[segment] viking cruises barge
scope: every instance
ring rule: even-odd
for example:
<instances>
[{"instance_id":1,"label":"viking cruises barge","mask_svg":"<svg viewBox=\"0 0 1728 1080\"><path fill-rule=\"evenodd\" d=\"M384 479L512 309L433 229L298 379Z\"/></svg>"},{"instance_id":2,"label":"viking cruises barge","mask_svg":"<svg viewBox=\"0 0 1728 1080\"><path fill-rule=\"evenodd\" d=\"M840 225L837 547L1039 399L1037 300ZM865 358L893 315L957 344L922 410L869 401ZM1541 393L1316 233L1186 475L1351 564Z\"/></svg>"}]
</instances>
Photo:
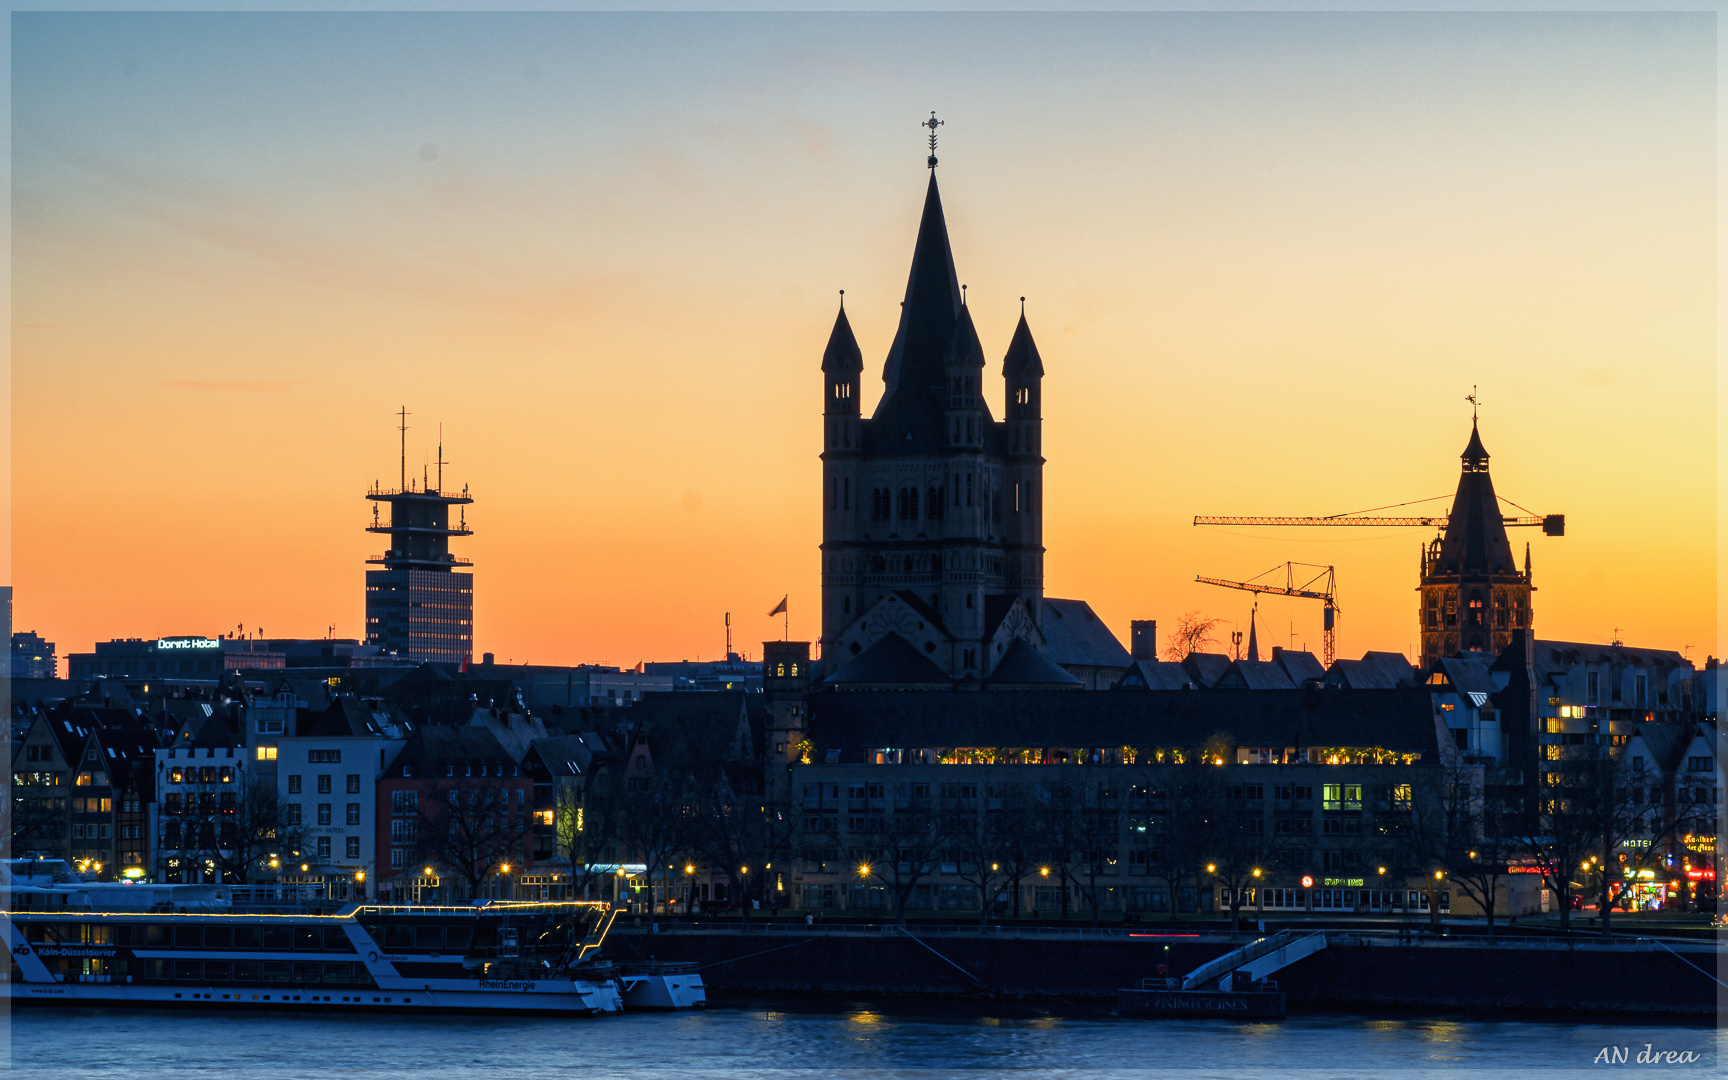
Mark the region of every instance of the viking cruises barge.
<instances>
[{"instance_id":1,"label":"viking cruises barge","mask_svg":"<svg viewBox=\"0 0 1728 1080\"><path fill-rule=\"evenodd\" d=\"M0 860L0 884L6 889L5 936L11 955L9 978L11 1001L74 1004L269 1008L276 1010L506 1011L587 1015L622 1011L613 968L597 959L614 914L605 903L478 901L468 906L389 906L355 902L322 914L264 887L141 885L79 881L61 861Z\"/></svg>"}]
</instances>

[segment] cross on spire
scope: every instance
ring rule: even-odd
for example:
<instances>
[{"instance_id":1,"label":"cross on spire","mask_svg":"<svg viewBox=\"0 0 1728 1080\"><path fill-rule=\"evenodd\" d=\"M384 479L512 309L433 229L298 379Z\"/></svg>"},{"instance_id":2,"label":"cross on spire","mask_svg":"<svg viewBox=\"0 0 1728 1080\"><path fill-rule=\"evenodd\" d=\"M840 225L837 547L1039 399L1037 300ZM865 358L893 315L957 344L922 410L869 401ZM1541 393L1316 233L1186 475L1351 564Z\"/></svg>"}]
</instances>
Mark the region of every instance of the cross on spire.
<instances>
[{"instance_id":1,"label":"cross on spire","mask_svg":"<svg viewBox=\"0 0 1728 1080\"><path fill-rule=\"evenodd\" d=\"M1473 408L1473 423L1478 419L1477 413L1479 404L1478 399L1477 387L1474 383L1472 389L1472 394L1466 396L1466 400L1472 404Z\"/></svg>"},{"instance_id":2,"label":"cross on spire","mask_svg":"<svg viewBox=\"0 0 1728 1080\"><path fill-rule=\"evenodd\" d=\"M938 119L932 110L929 120L921 122L920 126L930 129L929 142L929 155L927 159L927 167L933 170L937 165L937 158L935 154L937 143L937 137L936 128L946 123Z\"/></svg>"}]
</instances>

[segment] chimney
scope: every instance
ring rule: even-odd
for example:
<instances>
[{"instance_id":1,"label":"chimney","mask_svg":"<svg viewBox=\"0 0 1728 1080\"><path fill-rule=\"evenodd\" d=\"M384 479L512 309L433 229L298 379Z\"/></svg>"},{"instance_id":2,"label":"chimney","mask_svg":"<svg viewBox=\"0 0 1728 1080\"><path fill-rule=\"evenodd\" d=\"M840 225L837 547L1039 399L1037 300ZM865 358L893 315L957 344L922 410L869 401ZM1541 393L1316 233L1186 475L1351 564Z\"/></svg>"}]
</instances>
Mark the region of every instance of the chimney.
<instances>
[{"instance_id":1,"label":"chimney","mask_svg":"<svg viewBox=\"0 0 1728 1080\"><path fill-rule=\"evenodd\" d=\"M1132 620L1131 625L1131 656L1134 660L1153 661L1157 660L1157 649L1156 638L1157 624L1155 620Z\"/></svg>"}]
</instances>

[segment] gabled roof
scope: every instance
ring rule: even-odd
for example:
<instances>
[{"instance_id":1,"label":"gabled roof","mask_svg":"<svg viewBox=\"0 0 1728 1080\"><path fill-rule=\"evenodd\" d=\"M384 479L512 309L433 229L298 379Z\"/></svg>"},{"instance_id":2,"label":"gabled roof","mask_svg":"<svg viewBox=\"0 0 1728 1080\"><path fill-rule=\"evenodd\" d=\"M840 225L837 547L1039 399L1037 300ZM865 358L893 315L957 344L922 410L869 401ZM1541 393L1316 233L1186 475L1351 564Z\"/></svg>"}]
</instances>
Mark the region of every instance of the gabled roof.
<instances>
[{"instance_id":1,"label":"gabled roof","mask_svg":"<svg viewBox=\"0 0 1728 1080\"><path fill-rule=\"evenodd\" d=\"M1437 665L1444 674L1454 690L1462 696L1479 695L1485 697L1497 693L1499 689L1490 673L1490 661L1484 658L1441 657L1437 661Z\"/></svg>"},{"instance_id":2,"label":"gabled roof","mask_svg":"<svg viewBox=\"0 0 1728 1080\"><path fill-rule=\"evenodd\" d=\"M861 689L871 687L905 687L946 688L952 685L952 680L938 667L897 634L890 632L822 681L822 685L834 689Z\"/></svg>"},{"instance_id":3,"label":"gabled roof","mask_svg":"<svg viewBox=\"0 0 1728 1080\"><path fill-rule=\"evenodd\" d=\"M935 609L925 602L915 593L909 590L895 590L892 594L909 607L917 614L946 636L947 631L941 616Z\"/></svg>"},{"instance_id":4,"label":"gabled roof","mask_svg":"<svg viewBox=\"0 0 1728 1080\"><path fill-rule=\"evenodd\" d=\"M332 738L372 736L380 733L371 711L351 695L339 695L322 711L302 710L298 716L297 735Z\"/></svg>"},{"instance_id":5,"label":"gabled roof","mask_svg":"<svg viewBox=\"0 0 1728 1080\"><path fill-rule=\"evenodd\" d=\"M1040 627L1045 639L1044 655L1056 663L1065 666L1127 667L1132 657L1085 601L1045 597L1041 604L1042 616Z\"/></svg>"},{"instance_id":6,"label":"gabled roof","mask_svg":"<svg viewBox=\"0 0 1728 1080\"><path fill-rule=\"evenodd\" d=\"M1084 686L1081 680L1070 674L1023 639L1016 638L998 663L986 682L988 687L1000 689L1036 686L1049 688L1070 687L1078 689Z\"/></svg>"},{"instance_id":7,"label":"gabled roof","mask_svg":"<svg viewBox=\"0 0 1728 1080\"><path fill-rule=\"evenodd\" d=\"M843 306L838 313L828 344L824 352L821 370L825 373L833 375L851 375L862 371L862 360L861 353Z\"/></svg>"},{"instance_id":8,"label":"gabled roof","mask_svg":"<svg viewBox=\"0 0 1728 1080\"><path fill-rule=\"evenodd\" d=\"M547 773L555 777L571 777L588 774L595 751L579 736L556 736L532 740L529 753L540 761Z\"/></svg>"},{"instance_id":9,"label":"gabled roof","mask_svg":"<svg viewBox=\"0 0 1728 1080\"><path fill-rule=\"evenodd\" d=\"M387 779L403 779L405 766L413 766L412 779L444 777L444 765L517 764L485 727L428 726L416 731L382 775Z\"/></svg>"},{"instance_id":10,"label":"gabled roof","mask_svg":"<svg viewBox=\"0 0 1728 1080\"><path fill-rule=\"evenodd\" d=\"M1678 726L1667 724L1643 724L1635 730L1634 737L1642 738L1652 757L1652 764L1659 773L1665 776L1673 773L1693 741L1697 731L1693 725Z\"/></svg>"},{"instance_id":11,"label":"gabled roof","mask_svg":"<svg viewBox=\"0 0 1728 1080\"><path fill-rule=\"evenodd\" d=\"M1207 689L1214 688L1232 662L1226 654L1195 652L1190 654L1180 663L1196 686Z\"/></svg>"},{"instance_id":12,"label":"gabled roof","mask_svg":"<svg viewBox=\"0 0 1728 1080\"><path fill-rule=\"evenodd\" d=\"M1179 662L1136 660L1131 662L1130 668L1115 685L1113 689L1136 690L1185 690L1194 688L1194 682Z\"/></svg>"},{"instance_id":13,"label":"gabled roof","mask_svg":"<svg viewBox=\"0 0 1728 1080\"><path fill-rule=\"evenodd\" d=\"M1284 648L1275 646L1273 650L1273 662L1279 664L1295 686L1300 686L1309 681L1323 681L1327 670L1311 652Z\"/></svg>"},{"instance_id":14,"label":"gabled roof","mask_svg":"<svg viewBox=\"0 0 1728 1080\"><path fill-rule=\"evenodd\" d=\"M1004 377L1012 379L1042 378L1045 373L1040 356L1025 316L1023 310L1004 358L1003 367Z\"/></svg>"},{"instance_id":15,"label":"gabled roof","mask_svg":"<svg viewBox=\"0 0 1728 1080\"><path fill-rule=\"evenodd\" d=\"M1679 652L1671 650L1639 648L1608 644L1584 643L1537 639L1533 643L1533 665L1539 677L1567 671L1581 663L1593 663L1614 666L1643 666L1665 672L1677 669L1692 669L1693 665Z\"/></svg>"},{"instance_id":16,"label":"gabled roof","mask_svg":"<svg viewBox=\"0 0 1728 1080\"><path fill-rule=\"evenodd\" d=\"M1359 690L1374 689L1392 689L1397 687L1414 685L1415 673L1407 658L1400 653L1369 651L1359 660L1336 660L1325 679L1327 685Z\"/></svg>"},{"instance_id":17,"label":"gabled roof","mask_svg":"<svg viewBox=\"0 0 1728 1080\"><path fill-rule=\"evenodd\" d=\"M1273 661L1241 659L1230 664L1213 685L1217 689L1280 690L1296 689L1296 685L1290 678L1282 666Z\"/></svg>"}]
</instances>

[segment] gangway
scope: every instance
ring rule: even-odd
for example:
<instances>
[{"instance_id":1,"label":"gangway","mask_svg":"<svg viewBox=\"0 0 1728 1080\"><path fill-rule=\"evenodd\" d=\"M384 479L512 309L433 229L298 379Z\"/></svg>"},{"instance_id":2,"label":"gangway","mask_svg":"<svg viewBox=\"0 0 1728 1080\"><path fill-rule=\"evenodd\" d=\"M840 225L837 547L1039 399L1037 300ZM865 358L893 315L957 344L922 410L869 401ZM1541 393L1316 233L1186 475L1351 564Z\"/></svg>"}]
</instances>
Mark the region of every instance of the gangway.
<instances>
[{"instance_id":1,"label":"gangway","mask_svg":"<svg viewBox=\"0 0 1728 1080\"><path fill-rule=\"evenodd\" d=\"M1227 982L1233 984L1244 975L1252 982L1260 982L1269 975L1326 947L1328 942L1325 933L1285 930L1271 936L1259 939L1241 948L1214 959L1185 976L1181 985L1182 991L1217 989Z\"/></svg>"}]
</instances>

